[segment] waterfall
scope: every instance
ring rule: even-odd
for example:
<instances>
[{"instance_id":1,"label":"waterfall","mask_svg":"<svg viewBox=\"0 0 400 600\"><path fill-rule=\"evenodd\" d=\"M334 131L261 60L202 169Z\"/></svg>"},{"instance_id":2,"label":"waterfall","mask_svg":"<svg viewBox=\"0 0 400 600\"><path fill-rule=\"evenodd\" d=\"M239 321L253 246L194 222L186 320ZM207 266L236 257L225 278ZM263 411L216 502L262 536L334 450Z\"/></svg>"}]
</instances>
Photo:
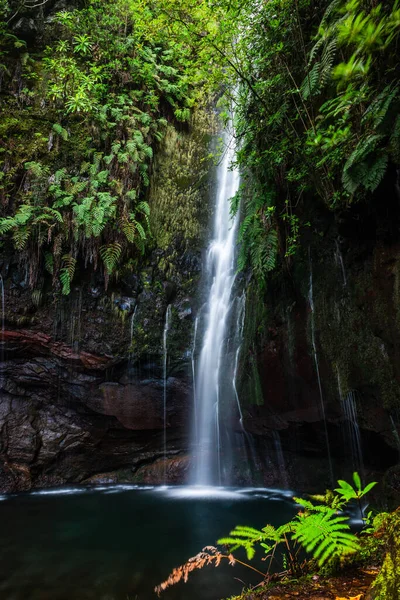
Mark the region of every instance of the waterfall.
<instances>
[{"instance_id":1,"label":"waterfall","mask_svg":"<svg viewBox=\"0 0 400 600\"><path fill-rule=\"evenodd\" d=\"M389 416L392 428L392 432L397 445L398 450L399 454L399 461L400 459L400 437L394 420L392 415Z\"/></svg>"},{"instance_id":2,"label":"waterfall","mask_svg":"<svg viewBox=\"0 0 400 600\"><path fill-rule=\"evenodd\" d=\"M197 403L196 387L195 366L195 358L198 327L200 316L200 312L196 317L194 327L193 343L192 347L191 356L192 380L193 385L194 419L193 423L194 433L194 437L196 444L198 441L198 426Z\"/></svg>"},{"instance_id":3,"label":"waterfall","mask_svg":"<svg viewBox=\"0 0 400 600\"><path fill-rule=\"evenodd\" d=\"M277 464L281 477L281 481L284 488L288 489L289 486L288 481L288 476L282 448L281 439L280 435L278 431L274 430L272 433L273 437L276 455L277 460Z\"/></svg>"},{"instance_id":4,"label":"waterfall","mask_svg":"<svg viewBox=\"0 0 400 600\"><path fill-rule=\"evenodd\" d=\"M337 264L339 264L341 268L343 280L343 286L346 287L347 285L347 280L345 268L342 254L337 239L335 243L336 245L335 260Z\"/></svg>"},{"instance_id":5,"label":"waterfall","mask_svg":"<svg viewBox=\"0 0 400 600\"><path fill-rule=\"evenodd\" d=\"M225 154L217 170L217 188L213 235L207 254L206 267L209 290L206 304L205 329L203 337L196 376L197 438L196 444L196 426L192 427L192 437L196 450L191 473L191 482L198 485L222 484L221 457L221 440L220 421L221 413L220 390L221 376L224 370L222 362L227 323L231 305L231 292L235 277L235 244L239 214L232 221L229 201L239 189L239 174L237 168L229 168L236 155L232 139L225 133L224 138Z\"/></svg>"},{"instance_id":6,"label":"waterfall","mask_svg":"<svg viewBox=\"0 0 400 600\"><path fill-rule=\"evenodd\" d=\"M166 311L164 328L163 335L163 444L164 466L164 485L166 482L167 475L166 470L167 446L167 363L168 353L167 349L168 333L170 328L171 318L171 305L169 304Z\"/></svg>"},{"instance_id":7,"label":"waterfall","mask_svg":"<svg viewBox=\"0 0 400 600\"><path fill-rule=\"evenodd\" d=\"M362 479L364 470L360 431L357 415L357 410L356 395L354 391L350 391L343 400L343 410L344 416L347 422L347 433L349 440L352 456L354 470L358 472Z\"/></svg>"},{"instance_id":8,"label":"waterfall","mask_svg":"<svg viewBox=\"0 0 400 600\"><path fill-rule=\"evenodd\" d=\"M130 360L132 360L133 353L132 350L133 341L134 329L135 319L137 311L137 301L136 303L131 317L130 324L130 345L129 350Z\"/></svg>"},{"instance_id":9,"label":"waterfall","mask_svg":"<svg viewBox=\"0 0 400 600\"><path fill-rule=\"evenodd\" d=\"M319 390L321 412L324 425L324 430L326 442L330 474L332 484L334 484L333 470L330 450L330 446L327 426L324 400L321 381L317 348L315 334L315 317L314 313L315 311L313 291L313 275L311 255L309 251L310 278L309 279L309 292L308 297L311 314L311 338L313 354Z\"/></svg>"},{"instance_id":10,"label":"waterfall","mask_svg":"<svg viewBox=\"0 0 400 600\"><path fill-rule=\"evenodd\" d=\"M240 355L243 336L243 332L245 319L246 297L244 290L239 300L238 312L238 321L239 325L235 339L236 350L235 357L234 369L232 381L232 386L237 404L239 414L240 418L240 425L243 432L246 432L243 423L243 416L241 408L240 401L237 388L237 378L239 362Z\"/></svg>"},{"instance_id":11,"label":"waterfall","mask_svg":"<svg viewBox=\"0 0 400 600\"><path fill-rule=\"evenodd\" d=\"M363 479L364 470L363 455L362 450L360 430L358 422L356 394L354 391L351 391L343 398L340 374L337 368L337 376L339 395L342 405L343 416L346 422L345 431L348 445L349 445L351 453L353 470L357 471Z\"/></svg>"}]
</instances>

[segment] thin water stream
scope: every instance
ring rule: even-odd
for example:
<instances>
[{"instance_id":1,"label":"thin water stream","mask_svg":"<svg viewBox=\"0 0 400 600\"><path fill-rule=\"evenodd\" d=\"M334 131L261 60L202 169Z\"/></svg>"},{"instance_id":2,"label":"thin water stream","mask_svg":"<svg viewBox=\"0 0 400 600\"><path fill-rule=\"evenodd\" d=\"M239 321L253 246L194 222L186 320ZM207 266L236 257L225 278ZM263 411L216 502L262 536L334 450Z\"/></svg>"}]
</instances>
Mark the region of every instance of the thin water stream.
<instances>
[{"instance_id":1,"label":"thin water stream","mask_svg":"<svg viewBox=\"0 0 400 600\"><path fill-rule=\"evenodd\" d=\"M334 485L334 479L329 437L328 433L326 417L325 404L322 388L317 347L316 343L315 328L315 310L313 288L313 273L311 255L309 253L310 278L309 279L309 292L308 297L311 314L311 340L318 385L319 390L321 414L324 426L324 430L330 474L332 485Z\"/></svg>"},{"instance_id":2,"label":"thin water stream","mask_svg":"<svg viewBox=\"0 0 400 600\"><path fill-rule=\"evenodd\" d=\"M167 347L168 339L168 334L170 329L171 323L171 318L172 312L171 305L169 304L166 311L164 328L163 335L163 438L164 460L164 484L166 483L167 477L166 469L167 447L167 373L168 345Z\"/></svg>"}]
</instances>

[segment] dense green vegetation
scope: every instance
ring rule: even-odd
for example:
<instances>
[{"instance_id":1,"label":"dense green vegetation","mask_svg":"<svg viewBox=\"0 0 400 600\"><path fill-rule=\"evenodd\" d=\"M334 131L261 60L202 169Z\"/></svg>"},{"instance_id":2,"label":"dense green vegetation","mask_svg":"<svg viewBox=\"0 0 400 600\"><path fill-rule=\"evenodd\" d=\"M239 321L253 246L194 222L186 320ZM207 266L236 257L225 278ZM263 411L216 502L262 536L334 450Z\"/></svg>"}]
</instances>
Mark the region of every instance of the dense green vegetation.
<instances>
[{"instance_id":1,"label":"dense green vegetation","mask_svg":"<svg viewBox=\"0 0 400 600\"><path fill-rule=\"evenodd\" d=\"M31 3L1 2L1 32L2 114L0 122L2 216L0 233L10 235L17 250L29 259L31 285L45 267L68 294L77 259L95 264L101 259L107 279L122 258L134 260L150 236L147 195L153 155L168 123L190 123L193 109L224 91L223 107L236 83L236 129L239 145L238 162L243 172L243 188L233 203L234 212L242 201L244 217L240 235L241 246L240 269L250 265L257 280L263 285L268 271L274 269L278 255L288 262L297 249L302 230L312 224L301 208L311 197L323 202L330 210L340 211L357 202L369 202L385 175L400 162L399 59L396 51L400 26L399 0L378 3L373 0L272 0L268 2L218 1L195 3L188 0L103 2L88 0L51 16L33 45L12 31L15 23Z\"/></svg>"},{"instance_id":2,"label":"dense green vegetation","mask_svg":"<svg viewBox=\"0 0 400 600\"><path fill-rule=\"evenodd\" d=\"M244 220L240 234L243 243L241 263L249 262L258 281L263 284L267 272L275 266L278 232L283 260L290 261L298 246L302 228L312 225L302 209L307 201L322 202L332 211L341 211L356 203L372 201L373 194L387 173L393 172L400 159L399 73L400 67L397 47L400 30L400 7L397 0L380 3L370 0L338 0L318 2L311 0L272 0L253 3L243 20L237 50L240 69L251 82L253 92L249 94L244 85L241 89L236 124L240 144L239 163L247 175L244 184Z\"/></svg>"},{"instance_id":3,"label":"dense green vegetation","mask_svg":"<svg viewBox=\"0 0 400 600\"><path fill-rule=\"evenodd\" d=\"M34 285L39 273L45 269L53 275L53 283L67 295L78 262L96 264L102 260L106 281L123 259L133 266L150 236L148 194L153 153L164 135L169 122L182 127L190 120L192 108L204 103L219 75L201 35L192 36L177 18L189 12L191 19L201 18L201 28L212 29L216 21L202 8L179 2L138 2L131 0L112 2L92 0L54 14L33 41L13 34L13 27L20 14L29 13L30 3L11 2L2 6L0 54L3 87L0 126L0 185L3 216L0 220L0 233L8 235L23 260L29 262L30 284Z\"/></svg>"}]
</instances>

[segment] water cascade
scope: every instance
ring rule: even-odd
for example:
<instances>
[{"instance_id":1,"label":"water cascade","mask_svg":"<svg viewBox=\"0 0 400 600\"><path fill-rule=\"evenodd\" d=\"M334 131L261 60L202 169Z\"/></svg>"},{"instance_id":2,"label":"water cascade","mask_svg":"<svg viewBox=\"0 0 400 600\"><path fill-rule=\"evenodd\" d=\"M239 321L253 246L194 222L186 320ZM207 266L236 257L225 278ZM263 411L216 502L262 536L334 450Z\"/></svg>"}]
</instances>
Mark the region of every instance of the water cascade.
<instances>
[{"instance_id":1,"label":"water cascade","mask_svg":"<svg viewBox=\"0 0 400 600\"><path fill-rule=\"evenodd\" d=\"M342 274L343 282L343 286L346 287L347 285L347 280L345 268L342 254L339 245L338 241L336 239L336 243L335 262L340 266Z\"/></svg>"},{"instance_id":2,"label":"water cascade","mask_svg":"<svg viewBox=\"0 0 400 600\"><path fill-rule=\"evenodd\" d=\"M273 434L273 438L275 449L276 454L277 464L281 477L281 482L284 488L288 488L289 486L286 466L282 449L281 438L279 432L274 430L272 433Z\"/></svg>"},{"instance_id":3,"label":"water cascade","mask_svg":"<svg viewBox=\"0 0 400 600\"><path fill-rule=\"evenodd\" d=\"M330 450L330 446L326 419L325 406L320 375L318 355L315 334L315 314L314 316L315 309L313 291L313 275L311 255L309 255L310 274L309 285L309 292L308 297L311 314L311 340L314 360L317 377L319 392L321 413L324 426L324 430L326 442L330 475L332 483L334 483L333 470Z\"/></svg>"},{"instance_id":4,"label":"water cascade","mask_svg":"<svg viewBox=\"0 0 400 600\"><path fill-rule=\"evenodd\" d=\"M196 444L198 441L198 424L197 407L196 384L196 378L195 374L196 370L196 354L197 342L198 328L200 317L200 312L196 317L194 327L193 342L191 354L192 384L193 382L193 398L194 402L193 409L193 429L194 437Z\"/></svg>"},{"instance_id":5,"label":"water cascade","mask_svg":"<svg viewBox=\"0 0 400 600\"><path fill-rule=\"evenodd\" d=\"M358 422L356 395L354 391L350 391L346 396L343 396L340 373L337 369L337 378L339 395L342 405L343 416L346 422L345 429L345 439L346 443L350 449L352 460L352 464L353 470L357 471L362 477L364 472L364 466L360 430Z\"/></svg>"},{"instance_id":6,"label":"water cascade","mask_svg":"<svg viewBox=\"0 0 400 600\"><path fill-rule=\"evenodd\" d=\"M137 303L136 303L133 311L131 316L130 325L130 350L129 348L130 355L130 359L132 359L133 352L132 351L133 341L134 331L135 319L137 311Z\"/></svg>"},{"instance_id":7,"label":"water cascade","mask_svg":"<svg viewBox=\"0 0 400 600\"><path fill-rule=\"evenodd\" d=\"M205 308L205 328L196 375L197 441L195 424L192 429L192 440L196 448L191 475L191 482L197 485L213 485L222 483L220 413L220 384L223 371L223 351L226 335L227 323L231 306L231 294L235 276L235 244L239 215L231 219L229 199L235 195L239 187L239 174L236 168L229 169L235 155L233 142L226 132L224 136L225 153L217 171L217 188L213 235L207 254L206 271L208 282L208 296Z\"/></svg>"},{"instance_id":8,"label":"water cascade","mask_svg":"<svg viewBox=\"0 0 400 600\"><path fill-rule=\"evenodd\" d=\"M342 399L343 413L347 423L347 436L351 451L353 465L353 469L359 473L363 477L364 468L363 463L363 457L359 424L358 425L356 395L354 391L351 391Z\"/></svg>"},{"instance_id":9,"label":"water cascade","mask_svg":"<svg viewBox=\"0 0 400 600\"><path fill-rule=\"evenodd\" d=\"M395 423L392 415L390 415L390 420L392 428L392 432L397 445L397 447L399 454L399 461L400 459L400 437Z\"/></svg>"},{"instance_id":10,"label":"water cascade","mask_svg":"<svg viewBox=\"0 0 400 600\"><path fill-rule=\"evenodd\" d=\"M241 408L240 401L237 388L237 380L239 361L241 350L245 317L245 308L246 296L244 291L241 296L238 300L238 310L237 310L239 326L235 338L235 343L236 347L234 369L232 383L234 394L237 404L238 411L240 416L240 425L243 432L245 433L245 429L243 423L243 416Z\"/></svg>"},{"instance_id":11,"label":"water cascade","mask_svg":"<svg viewBox=\"0 0 400 600\"><path fill-rule=\"evenodd\" d=\"M236 348L234 366L232 381L232 386L239 416L240 432L242 439L239 443L239 446L243 446L243 459L247 466L248 477L252 480L252 471L257 463L257 455L253 436L246 431L243 420L243 415L237 386L237 382L239 369L239 363L242 347L246 308L246 295L244 290L242 294L237 300L237 308L235 312L235 321L238 325L234 339L234 347Z\"/></svg>"},{"instance_id":12,"label":"water cascade","mask_svg":"<svg viewBox=\"0 0 400 600\"><path fill-rule=\"evenodd\" d=\"M170 328L171 320L171 305L168 305L166 311L164 328L163 335L163 427L164 471L164 483L166 483L166 468L167 446L167 363L168 353L167 349L168 333Z\"/></svg>"}]
</instances>

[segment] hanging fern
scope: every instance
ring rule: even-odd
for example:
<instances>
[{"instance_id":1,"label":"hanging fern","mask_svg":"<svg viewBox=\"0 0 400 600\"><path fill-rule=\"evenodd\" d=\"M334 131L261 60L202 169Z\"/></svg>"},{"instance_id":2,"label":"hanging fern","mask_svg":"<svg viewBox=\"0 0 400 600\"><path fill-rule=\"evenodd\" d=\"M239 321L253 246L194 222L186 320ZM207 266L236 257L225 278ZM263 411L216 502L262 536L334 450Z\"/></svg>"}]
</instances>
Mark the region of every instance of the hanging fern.
<instances>
[{"instance_id":1,"label":"hanging fern","mask_svg":"<svg viewBox=\"0 0 400 600\"><path fill-rule=\"evenodd\" d=\"M390 109L395 99L398 99L399 91L399 86L393 87L391 83L375 98L373 100L368 107L365 112L362 119L362 124L370 120L376 130L383 122L387 116Z\"/></svg>"},{"instance_id":2,"label":"hanging fern","mask_svg":"<svg viewBox=\"0 0 400 600\"><path fill-rule=\"evenodd\" d=\"M336 57L337 49L337 42L335 38L325 45L321 60L320 79L319 83L320 85L320 89L326 85L330 78L332 74L332 70L334 61Z\"/></svg>"},{"instance_id":3,"label":"hanging fern","mask_svg":"<svg viewBox=\"0 0 400 600\"><path fill-rule=\"evenodd\" d=\"M316 62L305 78L302 84L300 89L302 95L304 99L308 99L309 97L317 95L320 91L320 82L321 66L320 62Z\"/></svg>"},{"instance_id":4,"label":"hanging fern","mask_svg":"<svg viewBox=\"0 0 400 600\"><path fill-rule=\"evenodd\" d=\"M390 149L393 156L396 161L400 163L400 114L396 119L390 139Z\"/></svg>"},{"instance_id":5,"label":"hanging fern","mask_svg":"<svg viewBox=\"0 0 400 600\"><path fill-rule=\"evenodd\" d=\"M54 258L51 252L45 252L44 255L45 267L46 271L52 275L53 275L54 269Z\"/></svg>"},{"instance_id":6,"label":"hanging fern","mask_svg":"<svg viewBox=\"0 0 400 600\"><path fill-rule=\"evenodd\" d=\"M116 242L111 243L103 246L101 246L99 251L107 273L109 275L111 275L119 261L122 251L122 247L120 243Z\"/></svg>"},{"instance_id":7,"label":"hanging fern","mask_svg":"<svg viewBox=\"0 0 400 600\"><path fill-rule=\"evenodd\" d=\"M67 296L70 292L70 286L75 273L76 259L69 254L67 254L62 257L62 266L60 270L60 275L59 275L62 286L62 294Z\"/></svg>"},{"instance_id":8,"label":"hanging fern","mask_svg":"<svg viewBox=\"0 0 400 600\"><path fill-rule=\"evenodd\" d=\"M65 141L67 141L69 137L68 131L61 126L60 124L56 123L55 125L54 123L52 129Z\"/></svg>"},{"instance_id":9,"label":"hanging fern","mask_svg":"<svg viewBox=\"0 0 400 600\"><path fill-rule=\"evenodd\" d=\"M134 243L135 236L136 232L136 228L134 223L130 220L127 218L122 218L121 221L121 228L123 232L129 243Z\"/></svg>"},{"instance_id":10,"label":"hanging fern","mask_svg":"<svg viewBox=\"0 0 400 600\"><path fill-rule=\"evenodd\" d=\"M373 134L361 140L346 162L343 171L342 178L342 182L345 188L349 193L353 194L360 185L364 185L366 180L369 182L367 188L372 190L377 188L385 173L387 163L380 156L378 160L368 162L367 160L371 154L375 151L377 146L384 136L380 134Z\"/></svg>"}]
</instances>

